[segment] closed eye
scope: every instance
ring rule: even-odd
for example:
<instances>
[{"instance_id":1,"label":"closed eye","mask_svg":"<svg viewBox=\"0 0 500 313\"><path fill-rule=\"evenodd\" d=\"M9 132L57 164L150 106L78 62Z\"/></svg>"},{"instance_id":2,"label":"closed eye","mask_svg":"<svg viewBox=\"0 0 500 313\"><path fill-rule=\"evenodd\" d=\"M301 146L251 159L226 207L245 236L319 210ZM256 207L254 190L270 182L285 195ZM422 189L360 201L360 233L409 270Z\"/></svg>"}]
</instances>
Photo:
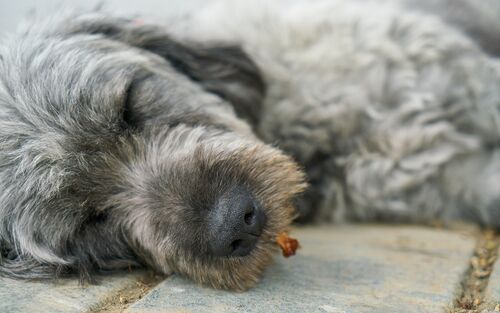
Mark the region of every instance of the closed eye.
<instances>
[{"instance_id":1,"label":"closed eye","mask_svg":"<svg viewBox=\"0 0 500 313\"><path fill-rule=\"evenodd\" d=\"M134 128L134 123L135 125L132 115L132 103L134 84L134 80L131 80L126 90L125 91L122 102L122 109L121 128L126 129Z\"/></svg>"}]
</instances>

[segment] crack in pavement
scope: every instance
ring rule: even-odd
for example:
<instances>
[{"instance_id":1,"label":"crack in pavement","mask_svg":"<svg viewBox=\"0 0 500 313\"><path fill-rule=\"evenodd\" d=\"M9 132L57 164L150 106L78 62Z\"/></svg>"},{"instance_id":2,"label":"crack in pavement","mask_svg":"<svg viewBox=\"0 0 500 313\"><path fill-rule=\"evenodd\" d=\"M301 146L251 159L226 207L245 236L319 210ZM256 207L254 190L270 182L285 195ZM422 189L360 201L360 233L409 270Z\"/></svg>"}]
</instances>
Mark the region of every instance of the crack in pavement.
<instances>
[{"instance_id":1,"label":"crack in pavement","mask_svg":"<svg viewBox=\"0 0 500 313\"><path fill-rule=\"evenodd\" d=\"M495 311L500 310L498 304L492 299L487 299L485 293L493 267L498 257L498 252L500 244L500 238L493 230L487 230L482 232L478 239L474 253L470 260L469 268L464 276L460 286L461 290L453 305L453 308L448 311L451 313L479 313L485 311Z\"/></svg>"}]
</instances>

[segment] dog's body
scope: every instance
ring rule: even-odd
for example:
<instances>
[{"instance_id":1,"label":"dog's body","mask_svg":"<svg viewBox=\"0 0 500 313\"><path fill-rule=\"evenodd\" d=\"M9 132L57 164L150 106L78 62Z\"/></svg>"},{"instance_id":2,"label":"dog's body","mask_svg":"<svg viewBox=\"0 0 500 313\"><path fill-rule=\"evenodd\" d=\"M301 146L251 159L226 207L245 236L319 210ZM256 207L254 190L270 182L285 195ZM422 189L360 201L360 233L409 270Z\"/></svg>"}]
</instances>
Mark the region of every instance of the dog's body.
<instances>
[{"instance_id":1,"label":"dog's body","mask_svg":"<svg viewBox=\"0 0 500 313\"><path fill-rule=\"evenodd\" d=\"M500 228L500 63L478 45L496 32L485 32L472 39L453 26L461 21L450 17L437 18L420 11L434 10L432 5L409 10L416 2L335 1L258 4L251 2L227 2L202 11L169 30L139 21L92 14L34 24L6 43L0 53L0 269L0 274L23 278L51 277L60 272L79 270L84 276L96 269L118 268L143 262L162 272L177 271L214 287L244 289L255 283L275 250L274 238L294 217L290 205L295 202L304 220L377 220L421 222L458 219ZM263 142L274 144L304 167L310 186L302 197L295 197L303 188L303 174L288 156ZM496 45L484 45L490 54L495 54ZM229 44L241 44L246 53ZM262 70L263 81L252 58ZM465 32L479 32L471 26Z\"/></svg>"},{"instance_id":2,"label":"dog's body","mask_svg":"<svg viewBox=\"0 0 500 313\"><path fill-rule=\"evenodd\" d=\"M500 38L500 30L476 29L477 38L468 37L457 28L452 10L470 10L476 6L467 1L357 1L331 0L306 2L222 2L194 15L179 32L195 40L235 42L241 44L261 68L268 87L268 95L255 131L266 141L275 143L305 167L311 186L301 206L302 212L315 220L373 220L421 222L436 219L450 220L459 218L495 227L500 227L500 69L500 62L486 54L474 41L495 34ZM430 15L421 11L435 10L440 15ZM483 40L493 53L492 42Z\"/></svg>"}]
</instances>

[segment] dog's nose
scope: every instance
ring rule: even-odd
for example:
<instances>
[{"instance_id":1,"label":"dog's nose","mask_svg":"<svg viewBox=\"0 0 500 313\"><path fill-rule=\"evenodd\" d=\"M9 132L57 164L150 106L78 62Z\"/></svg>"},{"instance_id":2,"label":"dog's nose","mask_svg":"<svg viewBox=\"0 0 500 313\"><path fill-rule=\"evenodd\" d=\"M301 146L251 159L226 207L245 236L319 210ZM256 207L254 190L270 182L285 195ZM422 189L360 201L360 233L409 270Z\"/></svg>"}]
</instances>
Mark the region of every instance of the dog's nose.
<instances>
[{"instance_id":1,"label":"dog's nose","mask_svg":"<svg viewBox=\"0 0 500 313\"><path fill-rule=\"evenodd\" d=\"M213 255L220 256L243 256L248 255L255 246L262 232L266 220L266 216L252 195L245 188L239 187L230 190L222 195L215 204L211 211L208 226L210 251Z\"/></svg>"}]
</instances>

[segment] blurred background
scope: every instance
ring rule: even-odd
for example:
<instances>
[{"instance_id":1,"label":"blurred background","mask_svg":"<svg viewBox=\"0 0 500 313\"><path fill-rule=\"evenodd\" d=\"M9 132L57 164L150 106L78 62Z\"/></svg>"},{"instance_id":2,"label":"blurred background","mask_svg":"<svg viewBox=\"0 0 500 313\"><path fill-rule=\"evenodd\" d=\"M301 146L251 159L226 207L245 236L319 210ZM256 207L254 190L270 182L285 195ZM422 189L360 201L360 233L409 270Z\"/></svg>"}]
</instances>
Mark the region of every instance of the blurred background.
<instances>
[{"instance_id":1,"label":"blurred background","mask_svg":"<svg viewBox=\"0 0 500 313\"><path fill-rule=\"evenodd\" d=\"M112 12L119 14L129 14L131 15L142 14L163 19L186 14L191 10L198 8L211 0L145 0L139 1L135 0L73 0L69 1L53 0L18 0L14 1L0 0L0 37L6 33L14 31L22 20L30 15L35 13L42 16L48 15L58 10L68 8L82 10L88 10L100 6Z\"/></svg>"},{"instance_id":2,"label":"blurred background","mask_svg":"<svg viewBox=\"0 0 500 313\"><path fill-rule=\"evenodd\" d=\"M216 0L84 0L18 0L14 1L0 0L0 38L7 33L14 31L23 20L31 15L36 14L43 17L64 9L80 10L84 11L95 8L100 6L107 11L122 15L141 15L152 18L158 21L172 22L172 17L181 17L193 11L201 8L205 5ZM358 0L363 1L387 2L396 1L418 10L425 11L438 12L441 17L448 21L462 26L461 28L474 35L478 29L500 29L500 0ZM500 45L496 37L496 32L483 34L482 42L486 49L500 54ZM286 0L290 2L305 0Z\"/></svg>"}]
</instances>

